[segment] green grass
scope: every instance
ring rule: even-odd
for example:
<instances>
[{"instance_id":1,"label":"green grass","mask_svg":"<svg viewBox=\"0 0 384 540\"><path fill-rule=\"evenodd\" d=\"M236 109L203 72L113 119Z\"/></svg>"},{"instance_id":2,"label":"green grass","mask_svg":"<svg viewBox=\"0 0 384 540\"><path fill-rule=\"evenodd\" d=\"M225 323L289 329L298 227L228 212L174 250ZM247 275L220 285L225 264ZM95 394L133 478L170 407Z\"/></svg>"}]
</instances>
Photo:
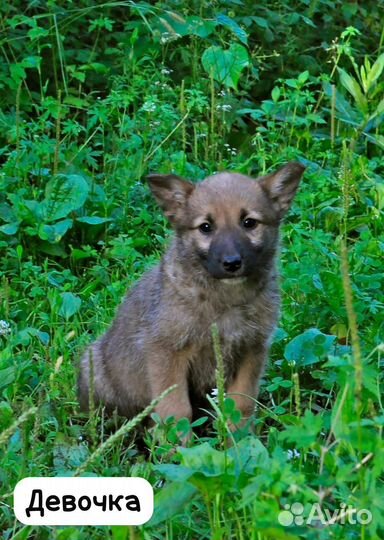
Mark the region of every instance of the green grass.
<instances>
[{"instance_id":1,"label":"green grass","mask_svg":"<svg viewBox=\"0 0 384 540\"><path fill-rule=\"evenodd\" d=\"M383 103L384 75L382 16L375 1L361 5L342 2L276 2L271 5L221 1L214 4L166 2L95 3L86 0L63 7L56 2L0 7L0 149L0 357L0 529L5 540L187 539L378 539L383 537L384 466L382 380L383 333L384 161ZM284 226L281 253L282 315L260 392L253 434L237 432L232 446L227 447L226 425L239 417L232 400L212 397L213 427L201 432L186 420L159 422L150 432L98 410L87 416L79 412L76 393L77 363L86 345L107 328L126 289L157 261L168 243L169 227L150 196L144 177L149 172L173 172L197 181L218 170L235 170L253 176L267 172L294 158L307 164L304 180ZM18 481L26 476L76 475L143 476L155 487L155 511L152 520L142 527L34 527L21 525L14 517L11 492ZM334 524L281 523L293 505L307 519L316 503L326 517L338 510ZM339 511L349 507L372 512L371 523L356 523ZM180 438L189 435L195 429L187 448L180 447ZM143 440L135 445L135 429Z\"/></svg>"}]
</instances>

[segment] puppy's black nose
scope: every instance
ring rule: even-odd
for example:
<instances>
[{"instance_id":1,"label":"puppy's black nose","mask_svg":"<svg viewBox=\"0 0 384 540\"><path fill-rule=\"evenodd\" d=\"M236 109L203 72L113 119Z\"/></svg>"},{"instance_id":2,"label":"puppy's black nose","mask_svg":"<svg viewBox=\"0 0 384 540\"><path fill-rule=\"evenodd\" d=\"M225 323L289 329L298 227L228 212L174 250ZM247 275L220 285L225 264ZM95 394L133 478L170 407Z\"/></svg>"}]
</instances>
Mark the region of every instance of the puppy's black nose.
<instances>
[{"instance_id":1,"label":"puppy's black nose","mask_svg":"<svg viewBox=\"0 0 384 540\"><path fill-rule=\"evenodd\" d=\"M233 273L240 269L242 265L241 255L236 254L236 255L225 256L223 259L222 263L224 268L227 272Z\"/></svg>"}]
</instances>

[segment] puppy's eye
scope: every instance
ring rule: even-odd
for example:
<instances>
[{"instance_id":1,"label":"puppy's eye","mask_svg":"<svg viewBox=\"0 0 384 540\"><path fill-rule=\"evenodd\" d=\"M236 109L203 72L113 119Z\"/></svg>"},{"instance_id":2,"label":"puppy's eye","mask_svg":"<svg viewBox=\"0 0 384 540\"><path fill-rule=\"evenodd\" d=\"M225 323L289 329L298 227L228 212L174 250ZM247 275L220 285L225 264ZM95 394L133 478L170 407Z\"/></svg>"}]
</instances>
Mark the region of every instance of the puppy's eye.
<instances>
[{"instance_id":1,"label":"puppy's eye","mask_svg":"<svg viewBox=\"0 0 384 540\"><path fill-rule=\"evenodd\" d=\"M213 227L210 222L205 222L201 224L200 224L198 228L200 232L201 232L204 234L208 234L212 232L213 231Z\"/></svg>"},{"instance_id":2,"label":"puppy's eye","mask_svg":"<svg viewBox=\"0 0 384 540\"><path fill-rule=\"evenodd\" d=\"M252 218L247 218L243 220L242 224L244 228L249 229L253 229L257 227L258 223L258 222L256 219Z\"/></svg>"}]
</instances>

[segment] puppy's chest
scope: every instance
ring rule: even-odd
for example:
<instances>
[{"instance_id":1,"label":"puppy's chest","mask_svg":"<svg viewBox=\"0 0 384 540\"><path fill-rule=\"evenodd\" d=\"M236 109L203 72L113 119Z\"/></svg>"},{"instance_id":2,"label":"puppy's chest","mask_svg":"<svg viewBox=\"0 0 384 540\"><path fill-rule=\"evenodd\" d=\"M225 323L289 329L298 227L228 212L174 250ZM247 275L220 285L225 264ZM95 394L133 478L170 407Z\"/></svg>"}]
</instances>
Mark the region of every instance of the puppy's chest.
<instances>
[{"instance_id":1,"label":"puppy's chest","mask_svg":"<svg viewBox=\"0 0 384 540\"><path fill-rule=\"evenodd\" d=\"M215 374L216 362L212 339L212 324L216 323L220 341L220 347L224 362L226 380L230 381L235 374L247 349L251 349L267 339L274 326L275 314L269 308L269 302L263 301L263 297L254 299L253 303L243 302L239 305L216 304L211 301L202 302L194 306L194 310L189 311L189 324L186 328L185 341L189 352L188 357L191 378L196 389L203 394L207 389L215 386Z\"/></svg>"},{"instance_id":2,"label":"puppy's chest","mask_svg":"<svg viewBox=\"0 0 384 540\"><path fill-rule=\"evenodd\" d=\"M232 379L237 369L238 364L241 363L241 357L244 353L244 348L249 345L254 341L256 335L244 310L239 308L233 308L213 318L202 316L199 324L193 328L192 335L190 335L190 342L192 346L190 350L189 360L190 373L194 388L202 394L215 386L215 376L216 360L214 352L211 327L213 321L217 326L221 352L224 362L225 377L228 382Z\"/></svg>"},{"instance_id":3,"label":"puppy's chest","mask_svg":"<svg viewBox=\"0 0 384 540\"><path fill-rule=\"evenodd\" d=\"M245 339L249 338L250 334L254 333L255 325L252 321L254 318L249 310L242 308L236 308L236 307L228 310L216 318L216 322L220 338L224 345L230 346Z\"/></svg>"},{"instance_id":4,"label":"puppy's chest","mask_svg":"<svg viewBox=\"0 0 384 540\"><path fill-rule=\"evenodd\" d=\"M218 309L213 306L201 305L196 311L194 315L192 324L190 326L190 340L199 348L205 348L210 346L212 342L212 324L216 325L219 333L221 345L225 353L230 353L231 349L237 346L243 342L248 341L257 334L257 318L253 310L245 306L234 306Z\"/></svg>"}]
</instances>

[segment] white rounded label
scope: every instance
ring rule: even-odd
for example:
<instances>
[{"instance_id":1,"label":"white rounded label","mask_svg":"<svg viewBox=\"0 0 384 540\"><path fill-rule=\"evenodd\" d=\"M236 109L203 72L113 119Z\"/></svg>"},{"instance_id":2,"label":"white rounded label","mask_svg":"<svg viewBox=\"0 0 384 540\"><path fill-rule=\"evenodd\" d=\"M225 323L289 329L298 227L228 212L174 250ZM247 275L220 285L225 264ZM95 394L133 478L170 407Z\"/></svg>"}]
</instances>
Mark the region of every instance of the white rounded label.
<instances>
[{"instance_id":1,"label":"white rounded label","mask_svg":"<svg viewBox=\"0 0 384 540\"><path fill-rule=\"evenodd\" d=\"M17 519L22 523L28 525L140 525L148 521L153 513L153 488L147 480L137 477L29 477L19 481L14 490L14 511Z\"/></svg>"}]
</instances>

